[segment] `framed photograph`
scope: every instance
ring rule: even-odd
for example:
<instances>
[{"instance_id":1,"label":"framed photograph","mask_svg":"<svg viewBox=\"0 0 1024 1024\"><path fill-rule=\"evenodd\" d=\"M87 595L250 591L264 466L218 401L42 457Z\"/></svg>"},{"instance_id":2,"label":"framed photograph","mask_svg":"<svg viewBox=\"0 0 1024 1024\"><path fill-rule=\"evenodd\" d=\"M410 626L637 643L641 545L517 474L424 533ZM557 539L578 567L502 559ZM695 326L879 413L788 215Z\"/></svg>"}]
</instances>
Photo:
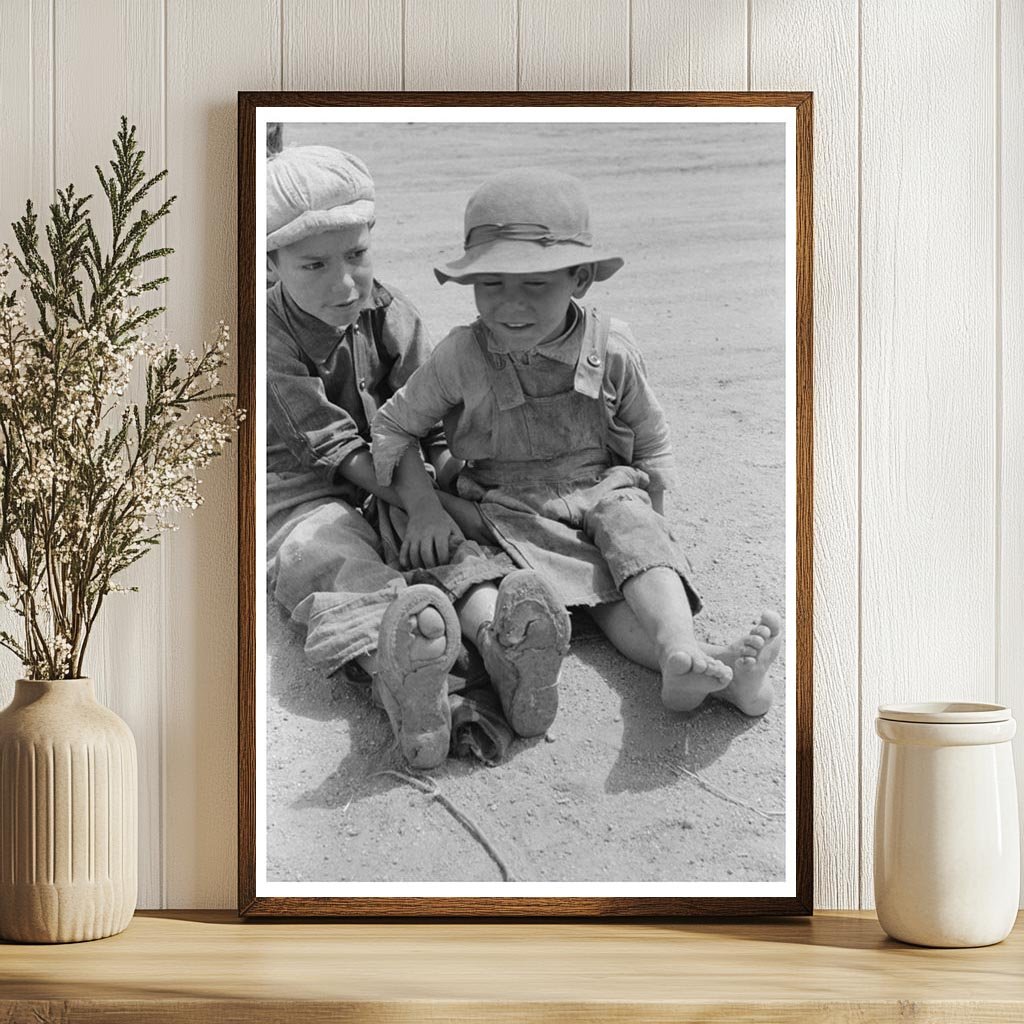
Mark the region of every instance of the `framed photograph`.
<instances>
[{"instance_id":1,"label":"framed photograph","mask_svg":"<svg viewBox=\"0 0 1024 1024\"><path fill-rule=\"evenodd\" d=\"M246 408L239 473L239 910L242 915L630 917L812 913L812 97L806 93L295 93L239 93L239 403Z\"/></svg>"}]
</instances>

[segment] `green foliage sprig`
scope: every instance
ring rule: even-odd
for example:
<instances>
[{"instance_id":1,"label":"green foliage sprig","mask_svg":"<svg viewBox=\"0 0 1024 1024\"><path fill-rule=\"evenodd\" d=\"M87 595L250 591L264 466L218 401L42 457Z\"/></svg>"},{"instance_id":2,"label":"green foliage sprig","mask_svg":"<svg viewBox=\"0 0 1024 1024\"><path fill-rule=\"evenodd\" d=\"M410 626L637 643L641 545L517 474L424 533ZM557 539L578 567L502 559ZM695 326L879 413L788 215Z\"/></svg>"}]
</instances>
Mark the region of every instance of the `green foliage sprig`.
<instances>
[{"instance_id":1,"label":"green foliage sprig","mask_svg":"<svg viewBox=\"0 0 1024 1024\"><path fill-rule=\"evenodd\" d=\"M111 244L101 245L87 207L92 197L76 195L73 185L58 191L45 227L45 253L32 202L13 227L20 255L0 246L0 562L5 570L0 597L22 621L19 637L0 630L0 644L20 657L30 678L75 678L81 676L88 641L106 594L123 589L113 579L157 543L162 531L176 528L170 515L200 505L198 471L223 451L243 417L230 393L220 391L218 372L227 362L228 329L222 322L214 340L185 355L164 340L149 340L146 327L165 307L139 308L138 297L159 288L168 278L143 279L146 264L171 254L171 248L145 249L147 234L172 208L173 195L151 211L140 206L167 172L146 176L135 130L122 118L108 175L95 167L111 215ZM30 323L23 295L26 288L35 304L35 323Z\"/></svg>"}]
</instances>

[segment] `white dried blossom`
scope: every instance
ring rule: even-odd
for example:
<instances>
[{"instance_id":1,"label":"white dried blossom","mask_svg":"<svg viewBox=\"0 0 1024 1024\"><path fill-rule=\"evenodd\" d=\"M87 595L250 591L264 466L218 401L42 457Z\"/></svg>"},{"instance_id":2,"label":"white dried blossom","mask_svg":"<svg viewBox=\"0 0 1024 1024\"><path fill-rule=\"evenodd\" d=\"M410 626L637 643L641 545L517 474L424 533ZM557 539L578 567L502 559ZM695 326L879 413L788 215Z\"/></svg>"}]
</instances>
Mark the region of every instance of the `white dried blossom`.
<instances>
[{"instance_id":1,"label":"white dried blossom","mask_svg":"<svg viewBox=\"0 0 1024 1024\"><path fill-rule=\"evenodd\" d=\"M194 510L201 504L199 471L222 452L244 416L229 397L214 410L201 408L221 385L219 371L228 361L229 328L221 321L211 341L182 355L178 345L146 331L149 314L140 310L146 256L140 245L123 247L97 263L86 246L62 287L82 293L82 320L72 306L56 301L49 282L58 271L43 264L31 208L15 226L23 256L21 263L7 246L0 246L0 558L4 597L25 626L21 640L2 633L0 643L20 656L32 678L80 675L91 622L105 595L130 590L116 582L116 575L143 555L162 531L178 529L174 513ZM146 177L131 160L135 131L122 122L118 176L105 182L119 194L121 210ZM68 227L53 224L54 232L82 230L89 215L71 204L71 189L57 196ZM98 285L95 294L88 294L87 263ZM26 306L30 298L41 314L30 321Z\"/></svg>"}]
</instances>

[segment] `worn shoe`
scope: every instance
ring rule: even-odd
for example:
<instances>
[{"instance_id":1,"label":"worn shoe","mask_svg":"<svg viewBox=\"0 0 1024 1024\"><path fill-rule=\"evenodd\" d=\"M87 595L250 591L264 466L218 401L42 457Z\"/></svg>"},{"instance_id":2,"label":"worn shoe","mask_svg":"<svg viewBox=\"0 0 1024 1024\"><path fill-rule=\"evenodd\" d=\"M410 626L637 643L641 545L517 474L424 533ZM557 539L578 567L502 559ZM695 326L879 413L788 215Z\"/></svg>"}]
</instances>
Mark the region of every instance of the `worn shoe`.
<instances>
[{"instance_id":1,"label":"worn shoe","mask_svg":"<svg viewBox=\"0 0 1024 1024\"><path fill-rule=\"evenodd\" d=\"M562 661L569 648L571 630L568 612L548 584L533 570L516 570L502 580L499 589L494 621L481 627L477 637L477 644L494 687L498 693L506 717L513 730L521 737L542 736L555 720L558 704L558 682Z\"/></svg>"},{"instance_id":2,"label":"worn shoe","mask_svg":"<svg viewBox=\"0 0 1024 1024\"><path fill-rule=\"evenodd\" d=\"M451 716L448 700L448 672L458 656L461 645L461 631L457 615L450 601L439 589L425 584L417 584L408 587L393 600L385 612L380 629L377 657L377 692L389 717L394 734L408 763L417 768L432 768L443 762L450 750ZM435 635L434 655L423 661L414 653L414 643L424 644L425 639L419 631L418 616L430 607L441 616L444 628Z\"/></svg>"}]
</instances>

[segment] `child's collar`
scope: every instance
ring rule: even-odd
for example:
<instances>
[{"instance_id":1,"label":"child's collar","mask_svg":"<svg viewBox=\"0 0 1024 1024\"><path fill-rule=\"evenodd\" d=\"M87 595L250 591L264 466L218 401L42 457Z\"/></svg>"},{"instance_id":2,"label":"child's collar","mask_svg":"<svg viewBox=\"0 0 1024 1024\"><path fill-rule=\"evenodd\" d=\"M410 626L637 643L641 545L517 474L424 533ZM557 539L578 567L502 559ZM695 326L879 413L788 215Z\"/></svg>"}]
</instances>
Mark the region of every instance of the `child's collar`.
<instances>
[{"instance_id":1,"label":"child's collar","mask_svg":"<svg viewBox=\"0 0 1024 1024\"><path fill-rule=\"evenodd\" d=\"M575 358L574 391L594 399L601 397L610 325L607 317L598 314L594 308L585 310L581 309L576 328L582 326L582 331L570 330L570 335L578 338ZM499 409L506 410L522 405L525 399L518 376L508 355L490 350L491 334L479 318L470 326L479 348L492 370L491 382Z\"/></svg>"},{"instance_id":2,"label":"child's collar","mask_svg":"<svg viewBox=\"0 0 1024 1024\"><path fill-rule=\"evenodd\" d=\"M360 327L367 328L365 317L372 311L387 307L393 300L391 293L374 278L370 298L354 322L344 327L335 327L300 308L279 280L273 287L279 296L280 310L293 332L293 339L315 363L325 363L347 335ZM273 289L268 294L272 301Z\"/></svg>"}]
</instances>

